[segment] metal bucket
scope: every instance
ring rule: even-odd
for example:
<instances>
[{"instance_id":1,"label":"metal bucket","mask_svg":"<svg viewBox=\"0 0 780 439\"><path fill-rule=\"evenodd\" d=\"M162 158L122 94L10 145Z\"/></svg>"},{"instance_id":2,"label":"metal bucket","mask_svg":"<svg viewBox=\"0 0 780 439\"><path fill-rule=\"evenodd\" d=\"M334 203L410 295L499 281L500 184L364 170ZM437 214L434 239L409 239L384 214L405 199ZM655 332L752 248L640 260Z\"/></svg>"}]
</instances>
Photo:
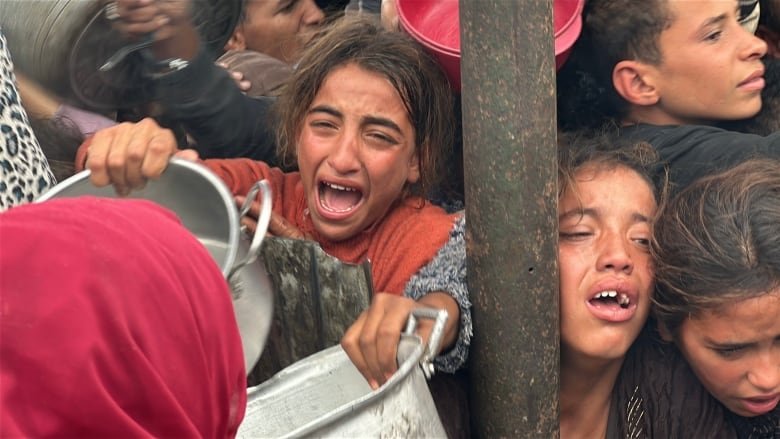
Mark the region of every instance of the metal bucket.
<instances>
[{"instance_id":1,"label":"metal bucket","mask_svg":"<svg viewBox=\"0 0 780 439\"><path fill-rule=\"evenodd\" d=\"M136 53L110 72L101 73L96 69L121 47L128 43L111 25L103 13L106 2L102 0L0 0L0 24L6 37L16 68L63 98L77 100L81 106L94 109L128 108L153 99L153 87L142 75L140 55ZM204 43L216 57L231 34L240 16L243 0L193 0L193 21Z\"/></svg>"},{"instance_id":2,"label":"metal bucket","mask_svg":"<svg viewBox=\"0 0 780 439\"><path fill-rule=\"evenodd\" d=\"M447 437L426 382L426 377L431 369L431 352L435 352L446 317L446 312L424 309L414 311L406 331L401 337L398 349L398 370L383 386L373 391L340 346L334 346L304 359L283 370L266 382L249 389L246 414L237 434L238 438L275 437L282 438L305 437ZM429 349L425 347L419 337L412 334L415 316L429 317L437 315Z\"/></svg>"},{"instance_id":3,"label":"metal bucket","mask_svg":"<svg viewBox=\"0 0 780 439\"><path fill-rule=\"evenodd\" d=\"M271 216L271 200L270 189L266 181L258 182L247 195L247 202L239 212L236 208L230 191L216 175L200 164L173 158L159 179L149 181L144 189L131 192L128 197L153 201L173 211L181 220L183 224L209 251L230 284L233 295L234 310L241 335L247 373L251 370L262 352L271 324L273 309L273 288L262 262L257 260ZM40 202L54 198L75 197L84 195L117 198L113 187L96 187L89 180L90 171L83 171L59 183L36 200ZM240 229L240 220L259 190L262 194L263 203L256 233L251 241Z\"/></svg>"}]
</instances>

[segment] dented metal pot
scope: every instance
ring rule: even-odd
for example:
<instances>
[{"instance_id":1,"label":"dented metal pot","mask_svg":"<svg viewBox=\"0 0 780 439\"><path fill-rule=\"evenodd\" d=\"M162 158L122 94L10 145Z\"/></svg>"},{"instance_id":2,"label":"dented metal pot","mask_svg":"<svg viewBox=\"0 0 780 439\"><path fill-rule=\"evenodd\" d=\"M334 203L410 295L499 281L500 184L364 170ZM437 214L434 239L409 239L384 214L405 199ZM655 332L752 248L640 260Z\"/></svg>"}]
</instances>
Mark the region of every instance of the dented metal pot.
<instances>
[{"instance_id":1,"label":"dented metal pot","mask_svg":"<svg viewBox=\"0 0 780 439\"><path fill-rule=\"evenodd\" d=\"M447 437L426 382L433 370L431 362L439 344L444 325L448 317L446 311L425 308L412 311L407 327L400 340L397 357L398 369L387 382L373 391L341 347L337 345L303 359L286 368L264 383L249 389L246 414L237 434L239 438L271 437L284 438L311 437ZM418 317L435 319L434 328L427 346L414 333Z\"/></svg>"}]
</instances>

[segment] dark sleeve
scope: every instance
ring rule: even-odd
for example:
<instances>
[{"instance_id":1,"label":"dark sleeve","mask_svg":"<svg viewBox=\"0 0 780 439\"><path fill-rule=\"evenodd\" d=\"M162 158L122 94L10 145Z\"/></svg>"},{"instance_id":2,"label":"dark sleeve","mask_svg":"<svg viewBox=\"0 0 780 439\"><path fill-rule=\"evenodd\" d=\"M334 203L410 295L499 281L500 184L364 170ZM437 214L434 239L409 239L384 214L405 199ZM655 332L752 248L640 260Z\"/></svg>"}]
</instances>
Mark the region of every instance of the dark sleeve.
<instances>
[{"instance_id":1,"label":"dark sleeve","mask_svg":"<svg viewBox=\"0 0 780 439\"><path fill-rule=\"evenodd\" d=\"M660 126L642 125L635 128L626 130L625 133L639 140L645 140L653 145L669 168L671 181L678 188L687 186L699 177L726 169L752 158L766 157L780 159L780 132L765 136L729 131L714 127L693 125L683 126Z\"/></svg>"},{"instance_id":2,"label":"dark sleeve","mask_svg":"<svg viewBox=\"0 0 780 439\"><path fill-rule=\"evenodd\" d=\"M158 97L163 106L166 117L182 124L184 128L197 142L196 148L202 158L218 158L245 157L275 163L275 143L271 109L274 99L269 97L251 98L242 93L226 71L214 65L208 52L202 50L190 64L181 70L165 75L157 80Z\"/></svg>"}]
</instances>

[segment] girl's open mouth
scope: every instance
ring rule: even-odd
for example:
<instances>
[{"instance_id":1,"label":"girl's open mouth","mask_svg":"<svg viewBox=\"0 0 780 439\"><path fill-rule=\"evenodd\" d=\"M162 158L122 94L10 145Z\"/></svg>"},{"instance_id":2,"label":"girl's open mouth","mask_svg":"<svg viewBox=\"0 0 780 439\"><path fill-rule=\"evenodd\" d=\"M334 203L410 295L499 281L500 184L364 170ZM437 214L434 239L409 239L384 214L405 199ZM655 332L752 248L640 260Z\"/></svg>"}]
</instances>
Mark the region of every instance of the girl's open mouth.
<instances>
[{"instance_id":1,"label":"girl's open mouth","mask_svg":"<svg viewBox=\"0 0 780 439\"><path fill-rule=\"evenodd\" d=\"M362 191L358 188L341 185L325 181L320 181L318 185L318 203L321 210L324 215L333 219L337 219L348 215L358 207L362 203L363 197Z\"/></svg>"},{"instance_id":2,"label":"girl's open mouth","mask_svg":"<svg viewBox=\"0 0 780 439\"><path fill-rule=\"evenodd\" d=\"M771 411L780 403L780 393L766 398L744 398L743 401L745 408L755 416L762 415Z\"/></svg>"},{"instance_id":3,"label":"girl's open mouth","mask_svg":"<svg viewBox=\"0 0 780 439\"><path fill-rule=\"evenodd\" d=\"M597 318L612 322L620 322L628 320L636 313L636 305L626 293L615 290L605 290L597 293L587 302L590 310Z\"/></svg>"}]
</instances>

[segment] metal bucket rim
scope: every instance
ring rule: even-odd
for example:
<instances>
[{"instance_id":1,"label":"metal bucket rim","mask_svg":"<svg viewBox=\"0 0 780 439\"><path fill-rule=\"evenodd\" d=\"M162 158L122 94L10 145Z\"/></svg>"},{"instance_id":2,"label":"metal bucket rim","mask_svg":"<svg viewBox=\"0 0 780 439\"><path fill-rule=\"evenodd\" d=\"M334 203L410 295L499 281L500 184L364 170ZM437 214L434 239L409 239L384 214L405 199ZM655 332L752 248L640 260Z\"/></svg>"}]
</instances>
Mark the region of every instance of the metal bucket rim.
<instances>
[{"instance_id":1,"label":"metal bucket rim","mask_svg":"<svg viewBox=\"0 0 780 439\"><path fill-rule=\"evenodd\" d=\"M203 165L174 157L170 161L163 175L170 169L180 169L198 176L210 184L216 191L228 216L229 223L227 248L225 262L215 261L219 266L226 280L235 263L239 248L239 234L240 228L237 209L234 204L232 195L226 186L216 175ZM35 200L35 202L42 202L53 198L72 187L84 184L93 185L89 182L90 170L86 170L71 176L52 187ZM141 197L134 197L132 192L128 198L145 199L155 202L168 209L170 208L156 200L151 200ZM146 185L163 184L159 179L150 179ZM191 231L197 238L197 234Z\"/></svg>"},{"instance_id":2,"label":"metal bucket rim","mask_svg":"<svg viewBox=\"0 0 780 439\"><path fill-rule=\"evenodd\" d=\"M382 398L396 387L402 384L419 365L425 353L426 345L418 335L412 334L401 334L401 340L399 346L405 341L411 342L415 345L409 356L399 366L397 371L380 387L354 400L344 404L283 435L279 438L304 437L314 432L358 411ZM248 400L251 400L253 395L261 392L268 388L272 388L275 384L284 380L286 376L292 375L304 370L312 364L331 356L346 355L341 346L336 345L305 358L287 367L268 380L248 390ZM418 370L422 375L422 369Z\"/></svg>"}]
</instances>

